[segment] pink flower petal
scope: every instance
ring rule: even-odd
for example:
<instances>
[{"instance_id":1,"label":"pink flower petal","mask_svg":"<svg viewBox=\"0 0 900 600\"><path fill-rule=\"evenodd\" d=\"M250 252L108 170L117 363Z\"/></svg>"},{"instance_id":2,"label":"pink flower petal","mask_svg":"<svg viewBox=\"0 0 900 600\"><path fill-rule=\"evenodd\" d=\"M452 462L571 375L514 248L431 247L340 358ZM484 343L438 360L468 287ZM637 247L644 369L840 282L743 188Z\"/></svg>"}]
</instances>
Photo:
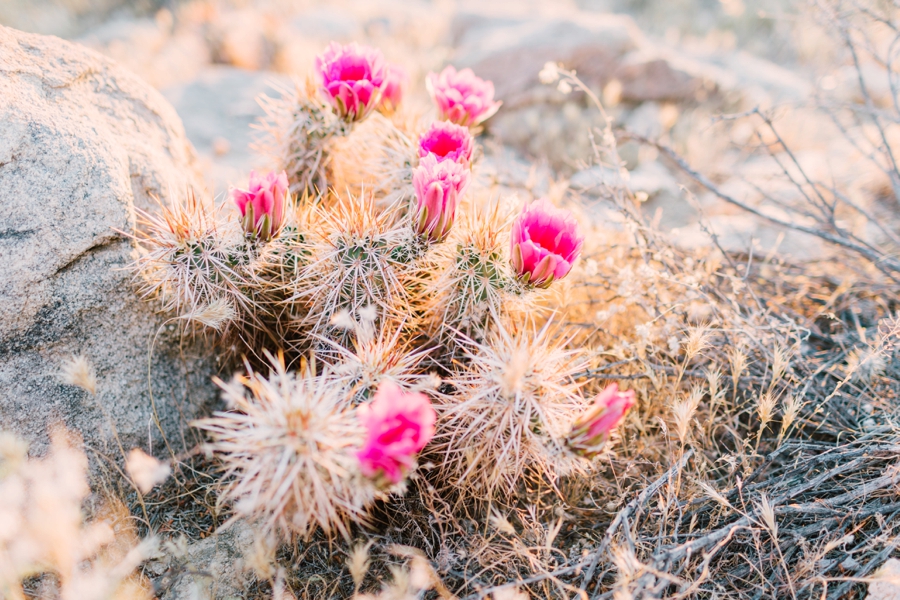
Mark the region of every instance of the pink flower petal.
<instances>
[{"instance_id":1,"label":"pink flower petal","mask_svg":"<svg viewBox=\"0 0 900 600\"><path fill-rule=\"evenodd\" d=\"M383 476L391 483L398 483L415 464L415 455L423 449L435 434L436 414L426 396L420 393L405 393L392 381L385 381L380 384L371 403L361 406L358 410L359 419L367 430L366 444L357 454L362 472L369 477Z\"/></svg>"},{"instance_id":2,"label":"pink flower petal","mask_svg":"<svg viewBox=\"0 0 900 600\"><path fill-rule=\"evenodd\" d=\"M426 81L429 92L442 118L457 124L469 127L479 124L494 114L502 103L493 101L494 87L491 82L480 79L468 68L458 72L452 65L448 65L440 74L430 73Z\"/></svg>"},{"instance_id":3,"label":"pink flower petal","mask_svg":"<svg viewBox=\"0 0 900 600\"><path fill-rule=\"evenodd\" d=\"M537 286L549 285L552 281L566 276L580 253L583 241L577 230L577 223L572 215L567 211L555 208L547 199L539 199L523 208L522 212L514 222L511 231L511 248L520 247L521 262L513 262L513 266L520 278L528 280L529 284ZM553 256L552 260L548 260L547 256Z\"/></svg>"},{"instance_id":4,"label":"pink flower petal","mask_svg":"<svg viewBox=\"0 0 900 600\"><path fill-rule=\"evenodd\" d=\"M419 166L413 170L413 186L416 192L417 204L417 233L434 242L439 242L446 236L453 222L458 205L469 184L469 172L467 166L451 160L439 161L434 154L429 154L421 159ZM423 211L427 211L427 218L423 218Z\"/></svg>"},{"instance_id":5,"label":"pink flower petal","mask_svg":"<svg viewBox=\"0 0 900 600\"><path fill-rule=\"evenodd\" d=\"M320 82L323 95L334 107L342 118L350 122L364 119L380 102L382 90L387 86L388 71L381 52L375 49L354 43L344 46L333 41L320 56L316 57L315 66Z\"/></svg>"},{"instance_id":6,"label":"pink flower petal","mask_svg":"<svg viewBox=\"0 0 900 600\"><path fill-rule=\"evenodd\" d=\"M279 174L271 173L261 177L256 171L251 171L247 190L233 189L232 194L235 203L240 211L243 218L242 222L245 232L254 236L262 236L267 239L277 234L283 226L286 209L286 204L289 200L287 175L283 172Z\"/></svg>"}]
</instances>

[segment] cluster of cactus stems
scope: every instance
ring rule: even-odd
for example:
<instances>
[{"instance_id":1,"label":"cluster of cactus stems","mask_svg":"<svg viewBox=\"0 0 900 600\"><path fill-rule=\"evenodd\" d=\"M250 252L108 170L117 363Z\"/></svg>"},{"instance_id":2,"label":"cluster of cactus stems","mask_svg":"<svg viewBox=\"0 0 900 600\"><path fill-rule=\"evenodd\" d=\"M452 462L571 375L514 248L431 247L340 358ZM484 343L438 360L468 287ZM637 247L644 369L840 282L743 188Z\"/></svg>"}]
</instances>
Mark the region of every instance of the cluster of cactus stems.
<instances>
[{"instance_id":1,"label":"cluster of cactus stems","mask_svg":"<svg viewBox=\"0 0 900 600\"><path fill-rule=\"evenodd\" d=\"M224 494L238 513L286 537L322 530L347 535L351 522L364 522L371 503L403 491L409 477L429 477L430 488L459 502L511 503L518 488L533 477L554 485L560 476L584 473L635 399L610 388L594 401L584 397L575 375L585 367L579 353L528 314L538 310L541 290L568 274L579 255L583 241L572 215L543 199L515 209L479 196L476 185L479 151L474 138L484 120L498 109L492 86L467 70L448 69L427 79L438 112L434 122L404 112L401 100L406 76L369 47L332 45L316 60L316 78L267 106L270 138L281 168L264 176L251 172L249 188L233 190L234 205L218 207L195 197L144 215L137 237L142 252L134 267L143 295L159 298L165 311L192 333L205 332L218 338L217 353L243 362L243 373L221 386L229 409L195 424L209 434L209 449L220 457L226 471ZM436 467L425 474L416 474L416 457L423 452Z\"/></svg>"}]
</instances>

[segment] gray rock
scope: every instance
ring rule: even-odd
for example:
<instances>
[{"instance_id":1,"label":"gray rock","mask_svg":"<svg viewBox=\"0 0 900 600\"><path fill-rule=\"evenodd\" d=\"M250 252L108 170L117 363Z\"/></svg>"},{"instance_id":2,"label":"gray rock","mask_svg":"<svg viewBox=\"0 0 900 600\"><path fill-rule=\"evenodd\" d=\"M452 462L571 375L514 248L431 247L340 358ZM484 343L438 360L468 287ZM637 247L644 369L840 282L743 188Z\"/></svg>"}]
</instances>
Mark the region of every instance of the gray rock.
<instances>
[{"instance_id":1,"label":"gray rock","mask_svg":"<svg viewBox=\"0 0 900 600\"><path fill-rule=\"evenodd\" d=\"M451 27L451 38L457 47L452 61L459 66L470 66L477 74L494 82L498 96L513 107L536 100L554 99L554 95L541 90L537 75L547 61L562 63L565 68L575 70L582 81L595 90L600 90L614 79L621 84L620 98L628 102L693 100L700 90L715 88L715 82L707 82L702 69L683 58L677 63L669 61L670 50L662 51L652 42L643 36L631 18L625 15L581 13L568 19L542 19L518 20L507 18L487 18L472 14L463 14L457 17Z\"/></svg>"},{"instance_id":2,"label":"gray rock","mask_svg":"<svg viewBox=\"0 0 900 600\"><path fill-rule=\"evenodd\" d=\"M579 171L571 176L569 181L570 187L578 192L589 195L601 195L606 186L614 187L622 185L625 183L624 177L619 170L614 169L611 167L598 165Z\"/></svg>"},{"instance_id":3,"label":"gray rock","mask_svg":"<svg viewBox=\"0 0 900 600\"><path fill-rule=\"evenodd\" d=\"M644 192L651 198L663 193L674 195L679 193L678 183L674 177L661 163L656 161L643 164L628 173L627 182L618 171L606 166L594 166L576 173L569 179L570 186L575 190L586 194L599 193L603 186L616 186L624 183L632 192Z\"/></svg>"},{"instance_id":4,"label":"gray rock","mask_svg":"<svg viewBox=\"0 0 900 600\"><path fill-rule=\"evenodd\" d=\"M536 19L517 22L510 19L486 19L482 21L472 15L462 14L451 26L457 46L451 61L458 67L471 67L478 76L494 81L497 97L512 107L527 101L535 88L542 88L538 80L538 73L547 61L560 62L567 68L576 70L578 74L588 85L601 87L612 78L619 66L621 57L643 45L643 39L632 19L623 15L600 15L584 13L576 19Z\"/></svg>"},{"instance_id":5,"label":"gray rock","mask_svg":"<svg viewBox=\"0 0 900 600\"><path fill-rule=\"evenodd\" d=\"M155 90L110 60L80 46L60 40L0 27L0 254L4 262L0 274L0 423L25 437L39 453L46 444L48 428L59 423L80 432L89 447L114 459L119 455L116 433L124 448L152 445L157 452L164 446L155 425L153 403L168 441L177 449L183 447L184 425L213 394L208 361L195 359L191 344L180 345L152 304L137 299L126 265L133 259L134 245L120 232L133 229L136 208L153 209L155 196L164 199L192 188L203 194L204 183L196 168L194 155L176 113ZM61 381L60 366L72 355L84 355L95 366L97 383L95 396Z\"/></svg>"},{"instance_id":6,"label":"gray rock","mask_svg":"<svg viewBox=\"0 0 900 600\"><path fill-rule=\"evenodd\" d=\"M489 121L488 125L493 140L540 161L547 161L553 168L562 172L571 172L573 167L587 162L593 154L588 131L603 124L599 111L592 107L585 107L576 102L572 101L557 105L532 105L510 110L503 109Z\"/></svg>"},{"instance_id":7,"label":"gray rock","mask_svg":"<svg viewBox=\"0 0 900 600\"><path fill-rule=\"evenodd\" d=\"M661 194L678 195L681 193L675 178L659 161L654 161L640 164L637 168L630 172L629 187L636 192L645 192L651 199Z\"/></svg>"},{"instance_id":8,"label":"gray rock","mask_svg":"<svg viewBox=\"0 0 900 600\"><path fill-rule=\"evenodd\" d=\"M240 520L227 524L205 539L175 549L165 565L160 565L164 590L161 600L221 600L243 598L248 557L252 556L256 539L252 525ZM151 571L157 565L150 564Z\"/></svg>"},{"instance_id":9,"label":"gray rock","mask_svg":"<svg viewBox=\"0 0 900 600\"><path fill-rule=\"evenodd\" d=\"M473 13L464 13L457 16L451 26L451 42L455 48L450 60L459 67L471 67L479 76L494 81L498 97L506 102L506 109L539 102L562 102L552 89L539 84L537 74L547 61L561 62L567 69L575 69L581 79L597 92L614 80L621 85L619 99L632 103L651 101L703 101L710 93L723 92L736 96L747 104L798 101L807 99L813 88L794 73L767 60L740 51L712 54L692 53L651 40L642 34L630 16L581 12L566 18L502 18Z\"/></svg>"},{"instance_id":10,"label":"gray rock","mask_svg":"<svg viewBox=\"0 0 900 600\"><path fill-rule=\"evenodd\" d=\"M595 93L610 92L606 108L616 118L618 102L624 101L630 106L649 101L688 101L715 88L715 84L668 62L640 32L631 18L623 15L579 13L569 18L541 19L499 18L463 13L451 25L451 40L457 46L450 61L458 67L470 67L479 76L493 81L497 98L505 102L500 112L487 123L488 130L501 142L529 156L549 161L553 168L569 174L591 159L593 150L587 131L603 125L601 114L580 90L568 94L554 86L541 84L538 74L547 62L556 62L571 70ZM653 104L649 110L659 112L659 105Z\"/></svg>"},{"instance_id":11,"label":"gray rock","mask_svg":"<svg viewBox=\"0 0 900 600\"><path fill-rule=\"evenodd\" d=\"M686 101L694 98L705 86L703 80L684 70L676 68L671 62L660 57L648 57L636 52L635 54L624 58L614 74L614 78L622 85L621 99L630 102L663 101Z\"/></svg>"},{"instance_id":12,"label":"gray rock","mask_svg":"<svg viewBox=\"0 0 900 600\"><path fill-rule=\"evenodd\" d=\"M663 56L673 70L683 72L703 81L703 88L697 90L697 99L702 101L704 92L715 90L736 100L743 106L750 107L761 105L765 107L777 102L798 103L808 100L813 90L812 85L796 72L741 50L716 54L700 53L690 54L683 49L658 45L653 49L648 51L648 55Z\"/></svg>"},{"instance_id":13,"label":"gray rock","mask_svg":"<svg viewBox=\"0 0 900 600\"><path fill-rule=\"evenodd\" d=\"M545 196L549 193L553 174L547 164L537 164L527 161L512 149L500 145L486 148L484 159L477 166L475 184L493 188L493 192L489 195L493 197L498 194L502 197L515 197L520 202L539 197Z\"/></svg>"},{"instance_id":14,"label":"gray rock","mask_svg":"<svg viewBox=\"0 0 900 600\"><path fill-rule=\"evenodd\" d=\"M654 102L646 102L638 106L623 119L625 127L630 131L642 136L652 139L658 138L663 131L663 127L660 116L660 106Z\"/></svg>"},{"instance_id":15,"label":"gray rock","mask_svg":"<svg viewBox=\"0 0 900 600\"><path fill-rule=\"evenodd\" d=\"M635 194L644 196L642 209L645 215L655 220L659 210L657 226L664 230L692 225L697 221L698 213L682 192L675 178L658 160L641 164L627 174L627 181L621 174L609 167L595 166L575 173L569 181L570 187L588 199L602 198L606 186L614 187L625 184Z\"/></svg>"}]
</instances>

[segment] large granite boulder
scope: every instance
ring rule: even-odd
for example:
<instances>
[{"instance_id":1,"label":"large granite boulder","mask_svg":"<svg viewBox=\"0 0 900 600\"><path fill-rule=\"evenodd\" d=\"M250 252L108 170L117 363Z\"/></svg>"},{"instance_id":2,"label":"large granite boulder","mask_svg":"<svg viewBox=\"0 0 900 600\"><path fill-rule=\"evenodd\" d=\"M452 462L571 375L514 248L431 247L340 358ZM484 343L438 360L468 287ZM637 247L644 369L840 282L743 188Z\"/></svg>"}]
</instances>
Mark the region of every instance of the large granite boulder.
<instances>
[{"instance_id":1,"label":"large granite boulder","mask_svg":"<svg viewBox=\"0 0 900 600\"><path fill-rule=\"evenodd\" d=\"M186 421L214 396L208 359L195 359L189 342L182 343L152 304L137 299L127 266L133 258L134 247L125 234L135 226L135 208L153 209L155 196L164 200L193 188L202 193L204 184L178 116L162 96L138 78L97 53L61 40L0 27L0 334L0 429L11 429L29 440L37 452L46 443L48 427L59 424L81 432L88 447L117 458L116 432L124 448L151 445L155 453L163 447L157 419L174 449L185 447ZM84 355L94 366L97 382L95 395L65 383L60 368L72 355Z\"/></svg>"}]
</instances>

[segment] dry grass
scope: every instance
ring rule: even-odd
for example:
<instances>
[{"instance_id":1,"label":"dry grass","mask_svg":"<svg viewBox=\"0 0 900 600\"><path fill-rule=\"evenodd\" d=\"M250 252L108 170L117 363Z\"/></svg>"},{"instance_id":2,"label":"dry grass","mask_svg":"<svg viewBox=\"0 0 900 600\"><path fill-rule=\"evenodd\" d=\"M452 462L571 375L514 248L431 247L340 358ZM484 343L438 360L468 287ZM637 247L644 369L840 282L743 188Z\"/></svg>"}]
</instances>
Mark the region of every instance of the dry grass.
<instances>
[{"instance_id":1,"label":"dry grass","mask_svg":"<svg viewBox=\"0 0 900 600\"><path fill-rule=\"evenodd\" d=\"M51 597L63 600L99 600L149 597L149 581L134 574L136 567L154 552L156 540L151 537L142 542L137 539L124 506L114 497L106 498L102 508L95 511L95 517L88 522L82 513L82 505L90 494L87 477L87 460L80 447L80 440L70 437L61 429L54 432L50 453L42 458L27 458L27 444L11 434L0 434L0 595L11 600L23 600L27 597Z\"/></svg>"}]
</instances>

